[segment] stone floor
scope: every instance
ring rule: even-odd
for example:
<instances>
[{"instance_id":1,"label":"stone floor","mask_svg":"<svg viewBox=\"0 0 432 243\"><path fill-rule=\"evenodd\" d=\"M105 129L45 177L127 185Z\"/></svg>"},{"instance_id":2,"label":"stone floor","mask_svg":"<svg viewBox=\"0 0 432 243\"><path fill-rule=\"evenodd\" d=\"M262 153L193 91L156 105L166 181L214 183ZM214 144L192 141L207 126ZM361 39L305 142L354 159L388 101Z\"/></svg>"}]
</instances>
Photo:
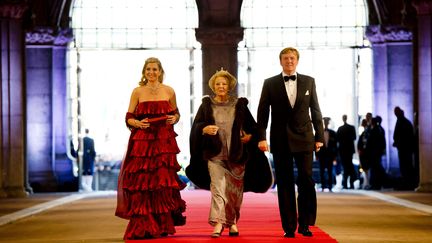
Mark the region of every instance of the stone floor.
<instances>
[{"instance_id":1,"label":"stone floor","mask_svg":"<svg viewBox=\"0 0 432 243\"><path fill-rule=\"evenodd\" d=\"M0 242L118 242L122 242L121 238L127 222L114 216L116 191L99 191L87 193L77 193L33 194L26 198L14 199L0 198ZM432 236L432 193L421 193L409 191L393 191L337 190L332 193L328 192L318 192L318 212L317 225L322 229L340 242L431 242ZM189 190L184 193L193 193L193 190Z\"/></svg>"}]
</instances>

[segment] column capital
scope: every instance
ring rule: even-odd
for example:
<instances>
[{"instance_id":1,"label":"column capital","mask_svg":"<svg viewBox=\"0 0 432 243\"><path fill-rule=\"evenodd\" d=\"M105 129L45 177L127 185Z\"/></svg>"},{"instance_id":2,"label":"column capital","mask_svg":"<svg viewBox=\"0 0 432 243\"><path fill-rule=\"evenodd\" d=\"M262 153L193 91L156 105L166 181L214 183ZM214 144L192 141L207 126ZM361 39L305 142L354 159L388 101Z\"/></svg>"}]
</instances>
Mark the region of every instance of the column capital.
<instances>
[{"instance_id":1,"label":"column capital","mask_svg":"<svg viewBox=\"0 0 432 243\"><path fill-rule=\"evenodd\" d=\"M373 26L368 26L366 30L366 35L371 43L376 44L380 43L393 42L411 42L413 38L413 34L411 30L405 27L400 26L388 25L390 26L378 25L371 25Z\"/></svg>"},{"instance_id":2,"label":"column capital","mask_svg":"<svg viewBox=\"0 0 432 243\"><path fill-rule=\"evenodd\" d=\"M412 0L412 5L416 8L418 16L419 15L431 15L432 13L432 1L428 0Z\"/></svg>"},{"instance_id":3,"label":"column capital","mask_svg":"<svg viewBox=\"0 0 432 243\"><path fill-rule=\"evenodd\" d=\"M26 44L35 45L48 45L61 46L65 46L70 42L74 39L73 38L72 29L66 29L58 31L55 31L51 28L42 28L40 27L33 30L26 32Z\"/></svg>"},{"instance_id":4,"label":"column capital","mask_svg":"<svg viewBox=\"0 0 432 243\"><path fill-rule=\"evenodd\" d=\"M236 45L243 39L244 33L244 28L238 27L232 28L197 28L195 34L198 41L203 45L207 44L216 45L232 45L232 44Z\"/></svg>"},{"instance_id":5,"label":"column capital","mask_svg":"<svg viewBox=\"0 0 432 243\"><path fill-rule=\"evenodd\" d=\"M4 18L21 19L29 8L27 4L21 3L7 3L3 4L0 4L0 18Z\"/></svg>"}]
</instances>

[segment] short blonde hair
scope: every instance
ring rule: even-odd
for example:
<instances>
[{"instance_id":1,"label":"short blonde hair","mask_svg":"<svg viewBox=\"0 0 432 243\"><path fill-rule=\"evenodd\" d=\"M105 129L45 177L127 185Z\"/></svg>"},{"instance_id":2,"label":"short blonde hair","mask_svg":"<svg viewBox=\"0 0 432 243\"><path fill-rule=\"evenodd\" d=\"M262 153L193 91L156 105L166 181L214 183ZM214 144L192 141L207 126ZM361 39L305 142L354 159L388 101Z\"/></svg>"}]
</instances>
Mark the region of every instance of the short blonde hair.
<instances>
[{"instance_id":1,"label":"short blonde hair","mask_svg":"<svg viewBox=\"0 0 432 243\"><path fill-rule=\"evenodd\" d=\"M216 71L216 72L209 80L208 84L211 90L215 93L214 87L215 85L215 81L218 77L222 77L226 79L228 82L229 91L232 91L235 87L237 83L237 79L231 74L227 71L222 68L220 69L222 70Z\"/></svg>"},{"instance_id":2,"label":"short blonde hair","mask_svg":"<svg viewBox=\"0 0 432 243\"><path fill-rule=\"evenodd\" d=\"M281 60L283 54L292 53L294 53L296 56L298 61L300 56L300 55L298 50L292 47L286 47L288 48L284 48L280 53L279 56L279 60Z\"/></svg>"}]
</instances>

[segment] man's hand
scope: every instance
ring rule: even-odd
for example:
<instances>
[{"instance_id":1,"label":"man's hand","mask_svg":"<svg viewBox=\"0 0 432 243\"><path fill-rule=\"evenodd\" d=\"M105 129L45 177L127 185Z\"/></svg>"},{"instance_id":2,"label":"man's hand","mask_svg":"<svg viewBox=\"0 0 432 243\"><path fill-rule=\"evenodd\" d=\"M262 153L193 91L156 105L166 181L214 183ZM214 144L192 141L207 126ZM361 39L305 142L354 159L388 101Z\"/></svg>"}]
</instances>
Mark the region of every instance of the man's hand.
<instances>
[{"instance_id":1,"label":"man's hand","mask_svg":"<svg viewBox=\"0 0 432 243\"><path fill-rule=\"evenodd\" d=\"M259 141L258 146L259 149L264 152L269 151L269 147L266 141L267 140L261 140L263 141Z\"/></svg>"},{"instance_id":2,"label":"man's hand","mask_svg":"<svg viewBox=\"0 0 432 243\"><path fill-rule=\"evenodd\" d=\"M318 152L323 145L323 143L321 142L315 142L315 151Z\"/></svg>"}]
</instances>

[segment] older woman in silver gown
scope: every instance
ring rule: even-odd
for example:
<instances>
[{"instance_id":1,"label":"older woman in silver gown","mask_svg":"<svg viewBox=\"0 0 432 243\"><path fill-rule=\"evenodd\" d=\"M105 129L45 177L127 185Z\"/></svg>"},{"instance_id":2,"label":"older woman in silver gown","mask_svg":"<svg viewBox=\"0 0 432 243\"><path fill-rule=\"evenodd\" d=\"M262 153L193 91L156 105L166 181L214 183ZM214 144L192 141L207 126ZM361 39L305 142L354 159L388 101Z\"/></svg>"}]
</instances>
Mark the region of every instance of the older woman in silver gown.
<instances>
[{"instance_id":1,"label":"older woman in silver gown","mask_svg":"<svg viewBox=\"0 0 432 243\"><path fill-rule=\"evenodd\" d=\"M256 148L259 140L256 123L247 106L248 102L247 98L238 98L230 95L237 82L234 76L224 70L219 70L209 79L209 86L214 93L214 96L206 96L202 99L202 103L194 119L190 135L191 163L186 169L186 176L197 186L211 191L211 204L208 222L214 227L211 237L216 238L221 235L225 227L229 229L229 236L238 236L239 232L237 227L244 191L265 192L271 187L273 180L271 169L266 156Z\"/></svg>"}]
</instances>

